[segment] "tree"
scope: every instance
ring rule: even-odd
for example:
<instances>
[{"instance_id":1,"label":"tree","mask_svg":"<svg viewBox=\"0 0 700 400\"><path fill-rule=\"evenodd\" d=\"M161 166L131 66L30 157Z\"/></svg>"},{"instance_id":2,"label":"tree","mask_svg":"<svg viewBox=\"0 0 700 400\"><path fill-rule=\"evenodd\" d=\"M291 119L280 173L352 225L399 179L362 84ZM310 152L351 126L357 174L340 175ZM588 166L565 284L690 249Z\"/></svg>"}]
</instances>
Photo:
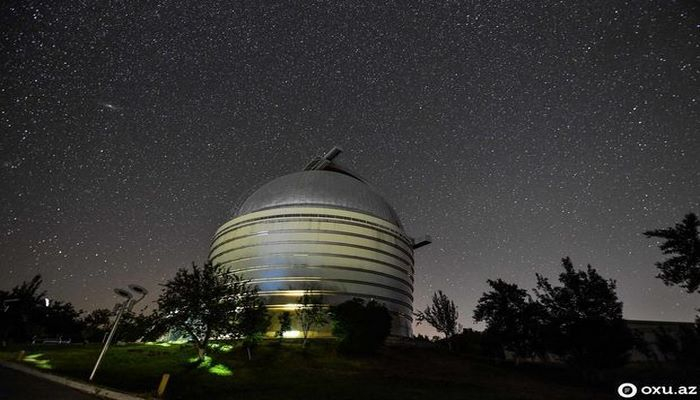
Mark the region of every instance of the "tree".
<instances>
[{"instance_id":1,"label":"tree","mask_svg":"<svg viewBox=\"0 0 700 400\"><path fill-rule=\"evenodd\" d=\"M314 297L312 290L307 290L302 297L298 299L299 306L296 310L296 315L302 329L303 339L302 347L306 347L309 331L316 326L322 326L328 322L327 313L323 306L319 297Z\"/></svg>"},{"instance_id":2,"label":"tree","mask_svg":"<svg viewBox=\"0 0 700 400\"><path fill-rule=\"evenodd\" d=\"M121 341L128 342L155 341L167 333L167 326L164 319L157 310L147 315L143 310L139 313L135 313L131 311L124 312L121 318L119 326L116 334L116 338Z\"/></svg>"},{"instance_id":3,"label":"tree","mask_svg":"<svg viewBox=\"0 0 700 400\"><path fill-rule=\"evenodd\" d=\"M257 289L249 287L247 282L227 269L207 263L200 267L193 263L191 270L183 268L178 270L174 278L165 283L163 291L158 300L159 310L167 326L183 330L190 336L198 351L199 359L203 360L210 338L223 335L238 337L243 335L241 326L247 310L258 307L260 303L257 294Z\"/></svg>"},{"instance_id":4,"label":"tree","mask_svg":"<svg viewBox=\"0 0 700 400\"><path fill-rule=\"evenodd\" d=\"M279 327L278 331L274 334L281 340L283 337L283 333L291 329L291 314L286 311L278 315L278 319Z\"/></svg>"},{"instance_id":5,"label":"tree","mask_svg":"<svg viewBox=\"0 0 700 400\"><path fill-rule=\"evenodd\" d=\"M562 260L564 272L559 275L559 280L564 286L554 286L545 278L538 274L536 295L545 312L544 340L550 352L556 354L566 362L587 372L606 367L615 367L625 363L633 342L632 334L622 318L622 304L618 299L616 292L616 283L612 280L606 280L589 265L585 271L574 270L571 260L567 257Z\"/></svg>"},{"instance_id":6,"label":"tree","mask_svg":"<svg viewBox=\"0 0 700 400\"><path fill-rule=\"evenodd\" d=\"M700 236L698 230L700 222L694 213L689 213L684 217L683 221L672 227L643 232L646 237L664 239L659 246L663 253L672 257L664 261L655 263L660 272L657 276L667 285L678 285L684 288L689 293L700 292Z\"/></svg>"},{"instance_id":7,"label":"tree","mask_svg":"<svg viewBox=\"0 0 700 400\"><path fill-rule=\"evenodd\" d=\"M487 338L499 343L504 349L513 352L517 363L519 358L528 358L536 355L544 357L545 353L542 342L542 323L544 315L543 307L532 299L525 289L521 289L515 284L511 284L499 279L495 281L489 279L487 283L491 286L492 290L483 294L479 300L473 316L475 322L485 322L487 327L484 333Z\"/></svg>"},{"instance_id":8,"label":"tree","mask_svg":"<svg viewBox=\"0 0 700 400\"><path fill-rule=\"evenodd\" d=\"M58 338L75 340L80 338L82 329L81 311L76 311L73 305L67 302L47 300L45 291L40 289L43 281L40 275L36 275L29 282L25 281L8 292L0 291L0 302L3 306L0 310L0 333L4 345L9 340L20 342L26 342L32 340L38 340L48 336Z\"/></svg>"},{"instance_id":9,"label":"tree","mask_svg":"<svg viewBox=\"0 0 700 400\"><path fill-rule=\"evenodd\" d=\"M42 318L44 304L43 299L47 293L40 288L43 281L40 275L35 275L29 282L25 281L21 284L13 288L8 292L1 293L2 297L2 313L0 313L0 325L2 328L2 340L4 344L8 341L23 342L30 341L33 337L43 335Z\"/></svg>"},{"instance_id":10,"label":"tree","mask_svg":"<svg viewBox=\"0 0 700 400\"><path fill-rule=\"evenodd\" d=\"M84 316L82 322L83 327L82 336L83 340L87 342L100 342L104 339L110 328L111 323L110 318L112 312L107 309L96 309Z\"/></svg>"},{"instance_id":11,"label":"tree","mask_svg":"<svg viewBox=\"0 0 700 400\"><path fill-rule=\"evenodd\" d=\"M65 303L61 301L54 301L47 307L39 307L42 310L40 324L42 328L42 335L53 338L60 338L64 340L76 340L80 339L83 327L80 316L81 312L75 310L74 306L69 302Z\"/></svg>"},{"instance_id":12,"label":"tree","mask_svg":"<svg viewBox=\"0 0 700 400\"><path fill-rule=\"evenodd\" d=\"M362 299L356 298L330 308L333 321L333 334L340 338L339 348L342 352L358 354L373 353L383 344L391 329L391 316L385 306L373 300L365 304Z\"/></svg>"},{"instance_id":13,"label":"tree","mask_svg":"<svg viewBox=\"0 0 700 400\"><path fill-rule=\"evenodd\" d=\"M266 309L262 301L256 297L251 305L243 309L239 325L239 335L243 337L243 344L246 348L249 361L252 359L252 349L259 343L270 324L270 319Z\"/></svg>"},{"instance_id":14,"label":"tree","mask_svg":"<svg viewBox=\"0 0 700 400\"><path fill-rule=\"evenodd\" d=\"M427 322L439 332L444 334L448 339L456 333L457 327L457 320L459 315L456 307L453 301L448 298L441 290L433 294L432 300L432 304L423 311L415 314L418 323Z\"/></svg>"}]
</instances>

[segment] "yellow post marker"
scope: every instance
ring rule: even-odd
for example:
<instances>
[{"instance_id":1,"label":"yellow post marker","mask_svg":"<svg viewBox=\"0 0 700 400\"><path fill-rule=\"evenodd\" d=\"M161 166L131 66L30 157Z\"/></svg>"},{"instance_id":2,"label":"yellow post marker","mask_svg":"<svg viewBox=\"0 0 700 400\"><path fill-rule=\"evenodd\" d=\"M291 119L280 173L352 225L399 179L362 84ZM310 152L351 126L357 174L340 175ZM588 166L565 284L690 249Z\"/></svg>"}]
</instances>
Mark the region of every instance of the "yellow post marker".
<instances>
[{"instance_id":1,"label":"yellow post marker","mask_svg":"<svg viewBox=\"0 0 700 400\"><path fill-rule=\"evenodd\" d=\"M23 360L25 356L25 351L23 350L18 354L17 361L23 361Z\"/></svg>"},{"instance_id":2,"label":"yellow post marker","mask_svg":"<svg viewBox=\"0 0 700 400\"><path fill-rule=\"evenodd\" d=\"M157 395L158 397L162 397L166 389L167 384L169 380L170 375L166 373L164 373L161 380L160 384L158 388Z\"/></svg>"}]
</instances>

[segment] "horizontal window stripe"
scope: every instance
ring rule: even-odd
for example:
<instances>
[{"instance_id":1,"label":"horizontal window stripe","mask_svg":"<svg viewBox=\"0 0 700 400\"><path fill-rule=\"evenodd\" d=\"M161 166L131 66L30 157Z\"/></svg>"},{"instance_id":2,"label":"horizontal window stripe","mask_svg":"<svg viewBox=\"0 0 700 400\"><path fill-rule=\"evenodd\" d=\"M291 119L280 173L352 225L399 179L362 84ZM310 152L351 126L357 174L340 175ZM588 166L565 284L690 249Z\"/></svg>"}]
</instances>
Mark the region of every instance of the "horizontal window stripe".
<instances>
[{"instance_id":1,"label":"horizontal window stripe","mask_svg":"<svg viewBox=\"0 0 700 400\"><path fill-rule=\"evenodd\" d=\"M265 305L266 309L273 311L289 311L290 304L281 304L277 305L273 304ZM412 322L413 318L407 314L399 311L387 309L390 314L398 316ZM331 305L321 305L325 308L329 308ZM298 305L301 306L301 304Z\"/></svg>"},{"instance_id":2,"label":"horizontal window stripe","mask_svg":"<svg viewBox=\"0 0 700 400\"><path fill-rule=\"evenodd\" d=\"M325 290L314 290L314 294L327 295L338 295L345 296L379 300L390 302L395 304L400 305L412 311L413 309L411 304L402 301L387 297L383 296L378 296L365 294L361 293L345 292ZM259 291L258 294L262 297L294 297L289 295L282 292L272 291Z\"/></svg>"},{"instance_id":3,"label":"horizontal window stripe","mask_svg":"<svg viewBox=\"0 0 700 400\"><path fill-rule=\"evenodd\" d=\"M280 219L285 220L279 222L301 222L305 221L314 222L324 222L342 224L361 227L369 229L373 229L394 237L403 242L407 247L412 248L411 240L407 236L402 233L383 226L359 219L341 216L325 214L279 214L245 220L229 226L224 229L221 229L214 235L213 242L221 236L230 231L241 227L272 222L270 220Z\"/></svg>"},{"instance_id":4,"label":"horizontal window stripe","mask_svg":"<svg viewBox=\"0 0 700 400\"><path fill-rule=\"evenodd\" d=\"M393 264L378 260L364 257L341 254L333 253L307 252L302 254L309 256L328 257L345 258L383 265L401 272L410 277L411 281L414 281L413 275L413 271L410 271L404 268ZM215 258L211 258L212 264L218 264L225 265L233 262L237 262L246 260L261 259L278 256L294 256L302 253L299 252L273 252L275 253L270 253L260 256L260 255L249 257L243 257L238 259L225 261L226 262L217 262Z\"/></svg>"},{"instance_id":5,"label":"horizontal window stripe","mask_svg":"<svg viewBox=\"0 0 700 400\"><path fill-rule=\"evenodd\" d=\"M396 226L402 228L398 220L398 216L396 216L396 221L388 219L373 213L371 211L352 207L348 207L344 205L324 203L316 203L308 201L301 204L298 203L294 204L280 204L268 206L251 211L241 216L249 214L261 212L266 212L271 210L280 209L299 208L328 209L354 213L366 215L374 218L392 226Z\"/></svg>"},{"instance_id":6,"label":"horizontal window stripe","mask_svg":"<svg viewBox=\"0 0 700 400\"><path fill-rule=\"evenodd\" d=\"M342 242L317 240L279 240L275 241L268 241L241 246L225 250L218 253L216 255L210 256L210 259L214 259L224 254L230 253L235 251L257 247L281 245L318 245L333 246L348 247L358 249L360 249L385 255L396 259L407 265L412 265L412 262L405 259L395 254L379 249L371 247Z\"/></svg>"},{"instance_id":7,"label":"horizontal window stripe","mask_svg":"<svg viewBox=\"0 0 700 400\"><path fill-rule=\"evenodd\" d=\"M274 210L284 210L286 215L309 215L326 216L328 215L349 220L353 220L382 227L394 231L400 235L404 235L402 226L397 225L393 222L376 216L363 210L344 207L335 205L323 204L316 204L311 203L303 205L297 204L292 205L286 204L273 206L258 210L253 211L245 214L233 217L230 221L220 227L219 231L233 220L244 219L240 222L245 222L251 220L261 218L265 218L269 216L242 219L249 215L267 212ZM384 224L371 221L364 218L360 218L332 213L332 211L339 211L352 213L375 218L383 222ZM325 214L317 212L309 212L301 211L291 212L292 209L305 209L312 208L318 210L331 211L331 213ZM393 227L399 228L394 229Z\"/></svg>"},{"instance_id":8,"label":"horizontal window stripe","mask_svg":"<svg viewBox=\"0 0 700 400\"><path fill-rule=\"evenodd\" d=\"M277 277L273 278L251 278L247 281L252 284L258 283L281 282L319 282L321 285L324 282L331 282L346 283L370 286L384 289L397 292L409 298L413 302L413 297L411 293L396 287L367 281L347 279L312 277Z\"/></svg>"},{"instance_id":9,"label":"horizontal window stripe","mask_svg":"<svg viewBox=\"0 0 700 400\"><path fill-rule=\"evenodd\" d=\"M292 265L286 264L267 264L265 265L261 265L238 268L232 268L232 273L241 274L250 272L263 271L285 269L336 269L351 272L370 274L392 279L397 281L410 288L413 290L413 285L407 281L399 277L389 274L374 270L343 266L331 265L316 265L296 264Z\"/></svg>"},{"instance_id":10,"label":"horizontal window stripe","mask_svg":"<svg viewBox=\"0 0 700 400\"><path fill-rule=\"evenodd\" d=\"M307 233L316 234L314 233L329 234L342 235L360 238L378 242L391 247L395 248L405 254L413 263L414 261L412 254L402 247L390 242L374 237L346 231L319 229L280 229L278 230L262 231L245 235L236 236L219 242L215 245L213 245L216 241L213 242L208 256L211 258L211 254L218 248L225 244L236 240L259 236L266 236L296 233ZM222 235L219 239L223 239Z\"/></svg>"}]
</instances>

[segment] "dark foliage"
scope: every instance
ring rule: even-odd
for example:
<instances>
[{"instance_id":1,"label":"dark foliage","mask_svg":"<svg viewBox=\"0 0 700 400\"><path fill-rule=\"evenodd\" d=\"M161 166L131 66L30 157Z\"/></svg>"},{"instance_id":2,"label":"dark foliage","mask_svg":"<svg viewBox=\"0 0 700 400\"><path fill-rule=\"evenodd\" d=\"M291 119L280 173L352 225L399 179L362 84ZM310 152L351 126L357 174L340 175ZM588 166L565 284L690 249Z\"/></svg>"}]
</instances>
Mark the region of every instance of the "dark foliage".
<instances>
[{"instance_id":1,"label":"dark foliage","mask_svg":"<svg viewBox=\"0 0 700 400\"><path fill-rule=\"evenodd\" d=\"M333 334L340 339L339 350L346 353L355 354L367 354L374 353L384 342L390 333L391 325L391 316L386 307L373 300L365 304L362 299L355 298L330 308L333 321Z\"/></svg>"},{"instance_id":2,"label":"dark foliage","mask_svg":"<svg viewBox=\"0 0 700 400\"><path fill-rule=\"evenodd\" d=\"M664 241L659 246L663 253L672 257L664 261L655 263L660 272L658 276L667 285L678 285L686 289L688 293L700 292L700 236L698 230L700 222L694 212L685 216L682 222L677 224L673 227L648 231L644 232L645 237L662 239Z\"/></svg>"},{"instance_id":3,"label":"dark foliage","mask_svg":"<svg viewBox=\"0 0 700 400\"><path fill-rule=\"evenodd\" d=\"M328 322L328 314L322 303L322 297L313 295L313 290L307 290L297 301L300 307L296 309L296 316L302 330L303 340L302 346L306 348L309 333L313 327L318 327L322 326Z\"/></svg>"},{"instance_id":4,"label":"dark foliage","mask_svg":"<svg viewBox=\"0 0 700 400\"><path fill-rule=\"evenodd\" d=\"M245 307L241 311L241 315L238 327L238 335L243 338L243 344L247 350L248 359L252 360L252 350L259 343L270 324L270 318L268 313L261 300L256 297L254 302Z\"/></svg>"},{"instance_id":5,"label":"dark foliage","mask_svg":"<svg viewBox=\"0 0 700 400\"><path fill-rule=\"evenodd\" d=\"M129 312L125 312L122 317L115 334L117 341L130 342L153 341L157 340L167 332L168 328L163 317L157 312L149 314Z\"/></svg>"},{"instance_id":6,"label":"dark foliage","mask_svg":"<svg viewBox=\"0 0 700 400\"><path fill-rule=\"evenodd\" d=\"M248 311L252 309L261 309L262 305L255 288L249 287L247 283L230 271L208 263L199 268L194 262L191 269L179 269L174 277L164 284L164 289L158 300L159 309L166 326L186 331L197 348L201 359L204 355L210 338L225 335L234 339L243 338L259 322Z\"/></svg>"},{"instance_id":7,"label":"dark foliage","mask_svg":"<svg viewBox=\"0 0 700 400\"><path fill-rule=\"evenodd\" d=\"M82 311L76 311L72 304L54 300L47 303L45 299L46 293L40 289L42 281L38 274L30 281L17 286L9 292L0 292L0 301L6 303L0 318L0 330L3 342L40 342L46 339L59 339L77 342L101 342L111 327L113 313L106 309L97 309L81 318ZM130 313L124 314L117 331L116 339L122 341L155 340L166 332L157 313L147 315Z\"/></svg>"},{"instance_id":8,"label":"dark foliage","mask_svg":"<svg viewBox=\"0 0 700 400\"><path fill-rule=\"evenodd\" d=\"M41 314L40 323L43 329L41 336L52 338L70 339L73 341L80 339L83 328L82 322L80 318L80 312L75 310L71 303L64 303L60 301L55 301L48 307L38 307Z\"/></svg>"},{"instance_id":9,"label":"dark foliage","mask_svg":"<svg viewBox=\"0 0 700 400\"><path fill-rule=\"evenodd\" d=\"M537 297L545 312L543 339L548 351L556 355L569 364L588 372L593 369L619 366L625 363L633 343L633 337L622 317L622 304L617 298L615 281L606 280L589 265L585 271L575 270L568 256L562 260L564 272L560 274L559 279L563 286L552 286L546 278L537 274Z\"/></svg>"},{"instance_id":10,"label":"dark foliage","mask_svg":"<svg viewBox=\"0 0 700 400\"><path fill-rule=\"evenodd\" d=\"M40 290L42 279L40 275L35 275L30 282L25 282L15 287L8 292L0 292L0 300L2 300L2 307L0 315L0 324L2 331L2 337L3 343L8 341L15 342L25 342L30 341L33 337L43 335L43 330L41 323L41 313L42 299L45 295L45 291Z\"/></svg>"},{"instance_id":11,"label":"dark foliage","mask_svg":"<svg viewBox=\"0 0 700 400\"><path fill-rule=\"evenodd\" d=\"M415 314L418 323L427 322L439 332L444 334L446 338L453 336L457 330L457 320L459 315L456 307L453 301L448 298L441 290L433 294L432 303L423 311Z\"/></svg>"},{"instance_id":12,"label":"dark foliage","mask_svg":"<svg viewBox=\"0 0 700 400\"><path fill-rule=\"evenodd\" d=\"M444 340L449 340L452 351L458 354L474 356L481 356L488 355L488 352L485 348L484 338L485 334L481 332L470 329L463 329L463 331L454 335L450 338Z\"/></svg>"},{"instance_id":13,"label":"dark foliage","mask_svg":"<svg viewBox=\"0 0 700 400\"><path fill-rule=\"evenodd\" d=\"M284 332L291 330L291 313L286 311L278 315L279 328L276 332L275 335L281 339L283 336Z\"/></svg>"},{"instance_id":14,"label":"dark foliage","mask_svg":"<svg viewBox=\"0 0 700 400\"><path fill-rule=\"evenodd\" d=\"M107 309L96 309L83 317L83 328L81 335L84 341L89 342L101 342L109 331L111 323L111 318L112 312Z\"/></svg>"},{"instance_id":15,"label":"dark foliage","mask_svg":"<svg viewBox=\"0 0 700 400\"><path fill-rule=\"evenodd\" d=\"M487 326L482 342L482 348L493 348L493 343L498 343L506 350L512 352L516 359L537 356L545 360L552 354L588 376L594 376L593 372L622 365L626 362L632 347L637 341L622 318L622 304L617 298L615 281L602 278L589 264L585 271L575 270L569 257L562 259L564 271L559 276L560 286L554 286L544 277L537 275L536 299L532 299L526 291L501 280L488 281L492 289L481 297L473 315L476 322L486 322Z\"/></svg>"},{"instance_id":16,"label":"dark foliage","mask_svg":"<svg viewBox=\"0 0 700 400\"><path fill-rule=\"evenodd\" d=\"M516 284L509 284L498 278L498 281L487 280L492 289L490 292L484 293L478 302L473 317L475 322L484 322L488 325L484 333L490 341L500 343L504 349L513 353L517 359L538 356L542 356L545 352L542 340L543 322L545 318L543 306L532 299L525 289L520 289Z\"/></svg>"},{"instance_id":17,"label":"dark foliage","mask_svg":"<svg viewBox=\"0 0 700 400\"><path fill-rule=\"evenodd\" d=\"M40 275L36 275L29 282L25 282L13 288L8 292L0 291L0 302L3 306L0 310L0 334L3 343L12 342L27 342L35 340L39 341L45 338L60 338L64 340L77 340L81 338L82 325L80 319L80 312L75 310L72 304L59 301L53 301L47 306L45 298L46 292L41 289L42 279Z\"/></svg>"}]
</instances>

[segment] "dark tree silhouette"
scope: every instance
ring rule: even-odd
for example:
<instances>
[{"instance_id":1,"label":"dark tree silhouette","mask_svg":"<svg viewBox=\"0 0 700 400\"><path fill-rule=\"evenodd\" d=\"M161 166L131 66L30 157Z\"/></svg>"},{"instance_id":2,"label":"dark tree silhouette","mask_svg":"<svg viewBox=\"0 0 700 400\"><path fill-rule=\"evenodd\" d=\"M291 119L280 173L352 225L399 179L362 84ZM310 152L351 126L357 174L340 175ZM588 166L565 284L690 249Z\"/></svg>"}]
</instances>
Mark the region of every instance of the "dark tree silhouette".
<instances>
[{"instance_id":1,"label":"dark tree silhouette","mask_svg":"<svg viewBox=\"0 0 700 400\"><path fill-rule=\"evenodd\" d=\"M453 301L448 298L441 290L433 294L432 300L432 304L426 307L424 311L415 314L418 323L427 322L439 332L444 334L447 339L455 334L457 329L457 320L459 315L456 307Z\"/></svg>"},{"instance_id":2,"label":"dark tree silhouette","mask_svg":"<svg viewBox=\"0 0 700 400\"><path fill-rule=\"evenodd\" d=\"M686 289L688 293L700 292L700 236L698 230L700 222L694 213L688 213L681 222L672 227L643 232L647 238L658 238L663 240L659 247L663 253L672 256L665 261L655 263L660 272L658 276L667 285L678 285Z\"/></svg>"},{"instance_id":3,"label":"dark tree silhouette","mask_svg":"<svg viewBox=\"0 0 700 400\"><path fill-rule=\"evenodd\" d=\"M303 340L302 347L306 347L309 333L312 328L321 326L328 323L327 312L321 303L322 299L318 296L313 296L313 290L307 290L302 297L298 299L299 306L296 310L296 315L302 330Z\"/></svg>"},{"instance_id":4,"label":"dark tree silhouette","mask_svg":"<svg viewBox=\"0 0 700 400\"><path fill-rule=\"evenodd\" d=\"M250 288L246 282L228 270L208 263L200 267L193 263L191 270L183 268L178 270L174 278L165 283L163 291L158 300L159 310L167 327L184 330L191 338L198 350L200 361L205 355L209 340L213 337L225 334L241 338L245 333L242 326L247 310L262 307L255 288Z\"/></svg>"},{"instance_id":5,"label":"dark tree silhouette","mask_svg":"<svg viewBox=\"0 0 700 400\"><path fill-rule=\"evenodd\" d=\"M248 359L252 361L252 349L261 341L263 336L270 324L270 318L264 305L260 299L256 297L254 303L241 309L241 315L238 327L239 336L243 337L243 344L247 351Z\"/></svg>"},{"instance_id":6,"label":"dark tree silhouette","mask_svg":"<svg viewBox=\"0 0 700 400\"><path fill-rule=\"evenodd\" d=\"M101 342L105 337L109 330L111 322L110 319L112 312L107 309L96 309L83 317L83 327L82 336L84 341L89 342Z\"/></svg>"},{"instance_id":7,"label":"dark tree silhouette","mask_svg":"<svg viewBox=\"0 0 700 400\"><path fill-rule=\"evenodd\" d=\"M40 275L36 275L30 281L26 281L7 292L0 292L0 301L2 308L0 312L0 334L4 345L7 341L24 342L50 337L75 340L80 338L82 327L80 312L75 310L72 304L53 300L50 304L45 301L46 292L41 289L42 279Z\"/></svg>"},{"instance_id":8,"label":"dark tree silhouette","mask_svg":"<svg viewBox=\"0 0 700 400\"><path fill-rule=\"evenodd\" d=\"M542 342L542 327L544 316L544 310L542 306L533 300L526 290L520 288L515 284L511 284L499 279L487 281L492 290L483 294L479 300L473 316L475 322L485 322L487 327L484 333L489 338L500 344L503 348L513 353L517 362L519 358L528 358L537 355L543 357L545 353Z\"/></svg>"},{"instance_id":9,"label":"dark tree silhouette","mask_svg":"<svg viewBox=\"0 0 700 400\"><path fill-rule=\"evenodd\" d=\"M128 311L123 314L116 334L116 338L121 341L128 342L153 341L157 340L167 333L168 328L165 320L158 311L148 314L143 312L139 313Z\"/></svg>"},{"instance_id":10,"label":"dark tree silhouette","mask_svg":"<svg viewBox=\"0 0 700 400\"><path fill-rule=\"evenodd\" d=\"M291 316L290 312L285 311L278 315L278 319L279 327L278 331L274 334L281 340L283 337L284 332L291 330Z\"/></svg>"},{"instance_id":11,"label":"dark tree silhouette","mask_svg":"<svg viewBox=\"0 0 700 400\"><path fill-rule=\"evenodd\" d=\"M3 308L0 311L0 326L2 330L2 340L4 344L9 341L22 342L30 341L33 337L38 336L43 334L43 328L41 324L43 303L42 299L47 293L40 288L43 281L40 275L35 275L29 282L25 281L11 289L9 292L4 292L0 293Z\"/></svg>"},{"instance_id":12,"label":"dark tree silhouette","mask_svg":"<svg viewBox=\"0 0 700 400\"><path fill-rule=\"evenodd\" d=\"M362 299L355 298L330 308L333 321L333 334L340 338L339 350L346 353L363 354L374 353L384 342L390 333L391 325L391 316L385 306L373 300L365 304Z\"/></svg>"},{"instance_id":13,"label":"dark tree silhouette","mask_svg":"<svg viewBox=\"0 0 700 400\"><path fill-rule=\"evenodd\" d=\"M569 257L562 259L564 272L560 274L559 280L564 286L552 286L548 280L538 274L536 294L539 302L546 312L543 340L547 344L548 350L562 358L566 362L587 372L601 368L618 366L625 363L633 343L633 337L622 317L622 305L616 294L616 283L612 280L605 280L590 264L585 271L575 270Z\"/></svg>"},{"instance_id":14,"label":"dark tree silhouette","mask_svg":"<svg viewBox=\"0 0 700 400\"><path fill-rule=\"evenodd\" d=\"M48 307L44 306L39 306L41 316L40 321L42 328L42 335L51 338L60 338L63 340L80 340L83 326L80 316L81 312L75 310L74 306L69 302L65 303L61 301L53 301Z\"/></svg>"}]
</instances>

